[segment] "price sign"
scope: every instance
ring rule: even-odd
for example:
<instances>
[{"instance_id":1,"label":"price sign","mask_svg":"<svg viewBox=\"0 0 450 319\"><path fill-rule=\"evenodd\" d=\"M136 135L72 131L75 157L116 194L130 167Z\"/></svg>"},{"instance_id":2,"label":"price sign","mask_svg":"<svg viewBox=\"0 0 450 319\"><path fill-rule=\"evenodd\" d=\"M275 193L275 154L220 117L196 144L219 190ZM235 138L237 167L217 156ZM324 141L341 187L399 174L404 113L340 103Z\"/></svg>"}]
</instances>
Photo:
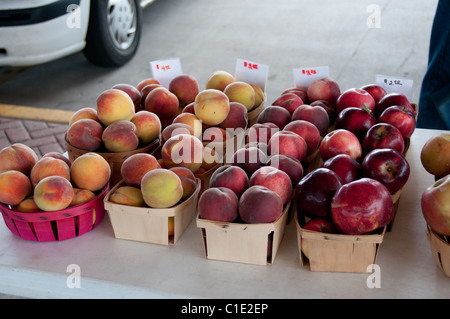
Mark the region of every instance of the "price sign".
<instances>
[{"instance_id":1,"label":"price sign","mask_svg":"<svg viewBox=\"0 0 450 319\"><path fill-rule=\"evenodd\" d=\"M235 79L239 81L243 81L249 83L255 84L261 88L265 92L266 88L266 84L268 79L268 72L269 66L246 60L241 59L237 59L235 73Z\"/></svg>"},{"instance_id":2,"label":"price sign","mask_svg":"<svg viewBox=\"0 0 450 319\"><path fill-rule=\"evenodd\" d=\"M384 88L387 93L399 93L405 95L410 102L412 97L413 84L413 80L404 78L394 77L383 75L376 75L376 84Z\"/></svg>"},{"instance_id":3,"label":"price sign","mask_svg":"<svg viewBox=\"0 0 450 319\"><path fill-rule=\"evenodd\" d=\"M294 83L296 87L309 87L311 83L315 80L320 79L327 77L329 77L329 67L327 66L318 66L320 67L316 67L298 68L293 70L294 74Z\"/></svg>"},{"instance_id":4,"label":"price sign","mask_svg":"<svg viewBox=\"0 0 450 319\"><path fill-rule=\"evenodd\" d=\"M153 77L160 82L160 84L166 88L168 88L171 80L175 77L182 74L181 62L177 57L176 59L158 60L150 62L150 66L153 74Z\"/></svg>"}]
</instances>

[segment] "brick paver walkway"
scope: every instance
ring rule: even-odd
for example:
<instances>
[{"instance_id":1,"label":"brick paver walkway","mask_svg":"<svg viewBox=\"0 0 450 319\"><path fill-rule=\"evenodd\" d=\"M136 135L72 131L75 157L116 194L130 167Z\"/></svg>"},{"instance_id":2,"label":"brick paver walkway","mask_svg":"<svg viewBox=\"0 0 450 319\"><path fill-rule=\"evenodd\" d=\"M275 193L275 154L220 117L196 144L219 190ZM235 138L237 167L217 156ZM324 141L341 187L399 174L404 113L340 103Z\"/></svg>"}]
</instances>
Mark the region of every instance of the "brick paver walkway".
<instances>
[{"instance_id":1,"label":"brick paver walkway","mask_svg":"<svg viewBox=\"0 0 450 319\"><path fill-rule=\"evenodd\" d=\"M64 136L68 128L68 124L64 123L50 122L46 121L0 117L0 149L15 143L22 143L31 147L39 157L49 152L55 151L63 153L66 151Z\"/></svg>"}]
</instances>

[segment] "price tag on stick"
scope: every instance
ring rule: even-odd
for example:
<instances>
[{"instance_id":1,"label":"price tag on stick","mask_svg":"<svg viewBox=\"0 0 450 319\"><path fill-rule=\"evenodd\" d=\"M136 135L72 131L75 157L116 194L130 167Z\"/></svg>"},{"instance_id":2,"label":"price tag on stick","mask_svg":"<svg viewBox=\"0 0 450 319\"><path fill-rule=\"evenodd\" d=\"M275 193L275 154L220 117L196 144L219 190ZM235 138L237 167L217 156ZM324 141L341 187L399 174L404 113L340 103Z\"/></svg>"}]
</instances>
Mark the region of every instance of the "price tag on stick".
<instances>
[{"instance_id":1,"label":"price tag on stick","mask_svg":"<svg viewBox=\"0 0 450 319\"><path fill-rule=\"evenodd\" d=\"M376 75L376 84L384 88L387 93L399 93L405 95L410 102L412 98L413 80L409 79L389 76L383 75Z\"/></svg>"},{"instance_id":2,"label":"price tag on stick","mask_svg":"<svg viewBox=\"0 0 450 319\"><path fill-rule=\"evenodd\" d=\"M182 74L181 62L178 57L174 59L162 60L158 60L150 62L150 66L153 74L153 77L160 82L163 87L168 88L171 80L175 77Z\"/></svg>"},{"instance_id":3,"label":"price tag on stick","mask_svg":"<svg viewBox=\"0 0 450 319\"><path fill-rule=\"evenodd\" d=\"M329 77L329 67L327 66L318 66L320 67L316 67L298 68L293 70L294 76L294 81L295 87L309 87L311 83L315 80L324 78Z\"/></svg>"},{"instance_id":4,"label":"price tag on stick","mask_svg":"<svg viewBox=\"0 0 450 319\"><path fill-rule=\"evenodd\" d=\"M236 80L254 84L258 86L265 92L266 90L266 85L268 78L268 72L269 66L250 61L241 59L237 59L235 73L235 78Z\"/></svg>"}]
</instances>

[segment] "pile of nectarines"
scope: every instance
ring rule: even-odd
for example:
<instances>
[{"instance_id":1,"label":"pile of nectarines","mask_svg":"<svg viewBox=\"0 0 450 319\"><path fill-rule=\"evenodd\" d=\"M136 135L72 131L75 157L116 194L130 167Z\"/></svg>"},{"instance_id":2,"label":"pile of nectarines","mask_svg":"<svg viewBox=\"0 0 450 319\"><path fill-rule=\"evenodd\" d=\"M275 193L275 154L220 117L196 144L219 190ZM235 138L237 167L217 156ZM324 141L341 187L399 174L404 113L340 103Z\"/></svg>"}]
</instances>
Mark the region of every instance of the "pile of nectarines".
<instances>
[{"instance_id":1,"label":"pile of nectarines","mask_svg":"<svg viewBox=\"0 0 450 319\"><path fill-rule=\"evenodd\" d=\"M34 150L24 144L18 143L5 147L0 152L0 200L3 204L10 205L12 209L23 212L56 211L91 201L96 197L96 193L104 188L108 184L111 172L110 167L104 158L95 153L89 152L79 157L72 163L62 154L57 152L48 153L39 159Z\"/></svg>"},{"instance_id":2,"label":"pile of nectarines","mask_svg":"<svg viewBox=\"0 0 450 319\"><path fill-rule=\"evenodd\" d=\"M139 207L162 208L167 208L175 206L190 197L195 191L197 187L197 181L195 176L191 170L185 167L178 166L169 169L161 166L157 158L151 154L143 153L138 153L126 158L121 167L121 173L124 184L119 186L110 196L110 201L114 203L119 204Z\"/></svg>"}]
</instances>

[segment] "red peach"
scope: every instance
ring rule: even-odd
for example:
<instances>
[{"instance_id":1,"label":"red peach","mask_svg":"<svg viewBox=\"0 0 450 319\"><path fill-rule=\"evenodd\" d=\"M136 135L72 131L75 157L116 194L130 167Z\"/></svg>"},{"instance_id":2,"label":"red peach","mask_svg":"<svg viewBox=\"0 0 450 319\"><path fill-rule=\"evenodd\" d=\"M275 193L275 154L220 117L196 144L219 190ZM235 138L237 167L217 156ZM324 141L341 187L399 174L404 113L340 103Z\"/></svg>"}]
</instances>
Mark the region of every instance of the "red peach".
<instances>
[{"instance_id":1,"label":"red peach","mask_svg":"<svg viewBox=\"0 0 450 319\"><path fill-rule=\"evenodd\" d=\"M11 145L4 147L0 152L0 172L8 170L17 170L25 174L25 175L29 175L32 168L38 160L38 156L33 149L26 145L21 143L15 143Z\"/></svg>"},{"instance_id":2,"label":"red peach","mask_svg":"<svg viewBox=\"0 0 450 319\"><path fill-rule=\"evenodd\" d=\"M36 204L41 210L46 211L54 211L64 209L69 206L73 199L74 193L72 184L65 178L58 176L49 176L39 181L34 190L34 199Z\"/></svg>"},{"instance_id":3,"label":"red peach","mask_svg":"<svg viewBox=\"0 0 450 319\"><path fill-rule=\"evenodd\" d=\"M140 187L143 176L149 171L161 167L157 160L155 156L147 153L137 153L130 156L124 160L122 164L120 169L122 177L127 185L131 186Z\"/></svg>"},{"instance_id":4,"label":"red peach","mask_svg":"<svg viewBox=\"0 0 450 319\"><path fill-rule=\"evenodd\" d=\"M31 193L32 187L31 181L29 179L25 174L17 170L8 170L6 171L0 172L0 202L5 204L14 206L19 204L23 200Z\"/></svg>"},{"instance_id":5,"label":"red peach","mask_svg":"<svg viewBox=\"0 0 450 319\"><path fill-rule=\"evenodd\" d=\"M70 168L65 161L58 159L50 157L43 157L35 164L30 173L30 179L34 188L39 181L46 177L51 176L60 176L70 181Z\"/></svg>"},{"instance_id":6,"label":"red peach","mask_svg":"<svg viewBox=\"0 0 450 319\"><path fill-rule=\"evenodd\" d=\"M94 151L98 149L102 146L102 142L103 126L98 122L92 119L80 119L74 123L70 126L67 132L67 139L70 144L75 147L84 150L90 151Z\"/></svg>"},{"instance_id":7,"label":"red peach","mask_svg":"<svg viewBox=\"0 0 450 319\"><path fill-rule=\"evenodd\" d=\"M146 110L156 114L161 120L175 117L177 114L179 106L179 102L177 96L164 87L156 87L146 96L144 104Z\"/></svg>"},{"instance_id":8,"label":"red peach","mask_svg":"<svg viewBox=\"0 0 450 319\"><path fill-rule=\"evenodd\" d=\"M137 129L135 125L130 121L124 120L120 120L112 123L104 129L102 136L102 140L106 149L110 152L125 152L129 151L134 150L138 147L139 143L139 139L137 133Z\"/></svg>"},{"instance_id":9,"label":"red peach","mask_svg":"<svg viewBox=\"0 0 450 319\"><path fill-rule=\"evenodd\" d=\"M131 120L132 123L136 125L137 133L139 140L142 144L148 144L154 141L159 138L162 129L162 125L160 120L158 116L153 113L148 111L142 110L134 115Z\"/></svg>"},{"instance_id":10,"label":"red peach","mask_svg":"<svg viewBox=\"0 0 450 319\"><path fill-rule=\"evenodd\" d=\"M100 121L103 125L107 126L116 121L121 120L130 120L135 113L135 109L134 104L132 100L128 94L120 90L116 89L108 89L100 94L97 99L97 111L98 117Z\"/></svg>"}]
</instances>

